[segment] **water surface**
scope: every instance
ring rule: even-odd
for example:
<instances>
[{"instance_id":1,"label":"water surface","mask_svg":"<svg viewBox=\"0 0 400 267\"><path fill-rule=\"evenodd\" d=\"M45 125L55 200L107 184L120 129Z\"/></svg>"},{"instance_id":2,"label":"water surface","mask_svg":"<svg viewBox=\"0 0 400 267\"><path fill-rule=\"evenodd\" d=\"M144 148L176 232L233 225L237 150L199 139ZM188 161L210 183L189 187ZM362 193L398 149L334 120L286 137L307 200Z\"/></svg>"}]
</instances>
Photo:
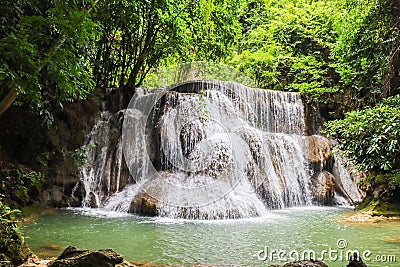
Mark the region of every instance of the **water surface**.
<instances>
[{"instance_id":1,"label":"water surface","mask_svg":"<svg viewBox=\"0 0 400 267\"><path fill-rule=\"evenodd\" d=\"M98 209L75 209L59 210L54 214L44 215L33 222L24 226L23 230L28 245L37 255L45 257L56 256L60 254L59 250L71 245L87 249L111 248L124 255L127 260L179 265L189 265L193 263L205 263L218 266L267 266L272 263L283 263L287 260L314 254L317 259L323 257L328 265L333 267L346 266L346 254L351 250L356 250L368 256L367 266L400 266L400 242L388 242L400 237L400 222L388 222L364 225L349 225L341 223L338 219L350 209L332 208L310 207L312 208L297 208L273 211L261 218L233 220L205 221L174 220L162 218L145 218L126 214L105 212Z\"/></svg>"}]
</instances>

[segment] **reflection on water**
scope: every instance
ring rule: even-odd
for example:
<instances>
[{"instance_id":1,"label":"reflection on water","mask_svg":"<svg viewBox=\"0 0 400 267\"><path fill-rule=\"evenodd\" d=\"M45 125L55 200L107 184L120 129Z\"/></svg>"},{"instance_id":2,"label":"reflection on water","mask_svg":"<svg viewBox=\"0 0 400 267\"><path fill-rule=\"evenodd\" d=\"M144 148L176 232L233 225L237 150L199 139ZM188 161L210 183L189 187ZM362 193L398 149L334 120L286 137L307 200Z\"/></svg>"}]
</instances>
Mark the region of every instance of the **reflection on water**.
<instances>
[{"instance_id":1,"label":"reflection on water","mask_svg":"<svg viewBox=\"0 0 400 267\"><path fill-rule=\"evenodd\" d=\"M361 253L366 252L371 261L366 263L369 267L388 266L399 266L400 258L400 243L398 242L400 234L400 222L396 221L365 225L349 225L338 222L338 218L350 210L341 208L311 207L309 208L297 208L272 211L264 217L248 219L205 221L176 220L160 218L144 218L126 214L104 212L98 209L80 209L60 210L56 213L42 216L34 222L23 227L23 233L27 236L26 241L35 254L47 257L60 255L60 250L70 245L74 245L80 248L92 249L111 248L124 255L127 260L141 261L157 263L188 265L192 263L206 263L218 266L268 266L271 262L271 253L275 251L273 255L275 263L283 263L288 258L302 256L303 252L314 251L317 258L324 257L329 266L346 266L345 255L349 250L357 250ZM397 262L377 262L377 260L393 261L394 257L390 257L395 255ZM287 256L279 261L277 252ZM329 257L336 260L329 263Z\"/></svg>"}]
</instances>

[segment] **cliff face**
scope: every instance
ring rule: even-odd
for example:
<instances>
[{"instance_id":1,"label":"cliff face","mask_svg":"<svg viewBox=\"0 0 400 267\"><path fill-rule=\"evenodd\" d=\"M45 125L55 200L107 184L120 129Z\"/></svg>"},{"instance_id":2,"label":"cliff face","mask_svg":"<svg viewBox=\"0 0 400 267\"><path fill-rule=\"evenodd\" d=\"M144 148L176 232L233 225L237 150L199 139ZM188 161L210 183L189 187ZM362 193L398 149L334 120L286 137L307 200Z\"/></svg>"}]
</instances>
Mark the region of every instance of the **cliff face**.
<instances>
[{"instance_id":1,"label":"cliff face","mask_svg":"<svg viewBox=\"0 0 400 267\"><path fill-rule=\"evenodd\" d=\"M37 116L34 116L19 107L12 108L0 118L1 124L7 126L1 128L0 135L0 140L1 152L0 159L4 166L11 163L15 166L21 166L41 172L46 178L43 185L44 192L40 200L46 205L58 207L67 206L67 198L64 196L70 194L72 188L80 178L79 171L75 163L74 159L70 156L71 152L78 148L84 143L87 132L94 123L94 118L99 110L99 107L91 101L86 102L70 103L66 105L63 110L59 110L54 113L53 124L48 129Z\"/></svg>"},{"instance_id":2,"label":"cliff face","mask_svg":"<svg viewBox=\"0 0 400 267\"><path fill-rule=\"evenodd\" d=\"M84 189L80 184L81 171L79 168L85 160L83 152L85 142L87 137L99 116L101 110L107 109L115 112L126 106L133 92L126 90L110 90L104 95L93 96L96 100L77 101L73 103L66 103L63 108L54 110L51 116L52 124L48 128L42 117L33 114L21 106L13 106L0 117L0 166L2 170L14 169L29 172L42 173L45 178L41 192L30 192L29 198L17 200L14 206L20 207L39 201L43 206L56 207L80 206L82 202L82 197ZM71 197L73 190L82 194L76 194L74 198ZM12 190L5 186L3 190ZM14 192L8 192L10 196Z\"/></svg>"}]
</instances>

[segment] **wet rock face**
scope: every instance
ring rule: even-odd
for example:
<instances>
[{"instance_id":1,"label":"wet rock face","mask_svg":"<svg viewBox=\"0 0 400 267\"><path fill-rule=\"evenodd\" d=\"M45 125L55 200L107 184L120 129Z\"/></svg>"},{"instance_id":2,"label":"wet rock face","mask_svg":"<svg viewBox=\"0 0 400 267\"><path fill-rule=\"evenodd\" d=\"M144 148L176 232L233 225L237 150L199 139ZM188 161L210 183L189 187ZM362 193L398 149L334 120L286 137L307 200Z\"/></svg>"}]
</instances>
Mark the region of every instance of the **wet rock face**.
<instances>
[{"instance_id":1,"label":"wet rock face","mask_svg":"<svg viewBox=\"0 0 400 267\"><path fill-rule=\"evenodd\" d=\"M112 267L118 264L122 264L124 260L122 255L119 254L110 249L100 250L96 251L86 250L82 250L72 246L66 248L62 254L53 262L48 266L55 267Z\"/></svg>"},{"instance_id":2,"label":"wet rock face","mask_svg":"<svg viewBox=\"0 0 400 267\"><path fill-rule=\"evenodd\" d=\"M334 198L335 188L334 176L330 173L326 171L324 171L319 173L313 178L312 179L312 193L314 202L326 205L333 205Z\"/></svg>"},{"instance_id":3,"label":"wet rock face","mask_svg":"<svg viewBox=\"0 0 400 267\"><path fill-rule=\"evenodd\" d=\"M156 216L158 215L157 206L157 200L148 195L147 193L141 192L134 199L131 203L129 208L129 212L145 216Z\"/></svg>"},{"instance_id":4,"label":"wet rock face","mask_svg":"<svg viewBox=\"0 0 400 267\"><path fill-rule=\"evenodd\" d=\"M98 105L92 101L87 101L79 101L72 103L66 103L63 109L53 111L53 114L48 114L48 119L52 124L47 126L42 116L32 114L20 107L12 107L5 115L0 117L0 124L8 126L0 128L0 161L9 162L18 162L44 174L46 180L43 186L44 191L39 201L45 206L58 207L68 206L72 204L79 207L82 200L77 194L77 198L71 202L69 198L74 187L80 180L80 174L75 161L69 154L76 149L80 148L84 144L87 133L94 124L96 115L100 109Z\"/></svg>"},{"instance_id":5,"label":"wet rock face","mask_svg":"<svg viewBox=\"0 0 400 267\"><path fill-rule=\"evenodd\" d=\"M80 178L80 171L78 167L80 163L78 159L72 155L75 151L79 151L84 144L87 134L95 122L96 114L98 114L100 107L92 101L69 103L65 105L63 110L56 112L54 118L54 125L46 133L46 143L47 150L52 151L49 160L47 169L45 171L47 178L44 188L41 201L44 206L58 207L79 206L82 201L82 185L79 184ZM81 193L75 195L74 199L70 199L74 190Z\"/></svg>"},{"instance_id":6,"label":"wet rock face","mask_svg":"<svg viewBox=\"0 0 400 267\"><path fill-rule=\"evenodd\" d=\"M86 139L100 114L100 110L105 109L117 114L119 110L126 108L135 90L110 90L104 95L101 91L90 97L94 99L84 101L78 100L72 103L65 103L62 109L54 110L47 117L52 123L50 127L46 126L43 117L29 113L24 107L12 106L0 119L0 125L7 125L7 127L0 127L0 161L7 162L17 162L41 171L46 177L40 201L43 206L58 207L81 206L85 195L85 190L80 182L81 175L75 158L70 155L85 145ZM110 140L110 147L114 146L115 140ZM119 132L109 138L120 137ZM118 113L113 123L118 124ZM113 151L109 151L110 159L114 156ZM116 132L121 129L113 125Z\"/></svg>"},{"instance_id":7,"label":"wet rock face","mask_svg":"<svg viewBox=\"0 0 400 267\"><path fill-rule=\"evenodd\" d=\"M312 135L307 137L305 144L307 146L308 154L306 155L308 162L309 160L310 168L315 172L320 172L325 170L331 172L334 164L334 159L332 153L332 144L328 139L321 136L316 135Z\"/></svg>"},{"instance_id":8,"label":"wet rock face","mask_svg":"<svg viewBox=\"0 0 400 267\"><path fill-rule=\"evenodd\" d=\"M95 195L91 192L89 194L89 207L94 208L98 208L98 206Z\"/></svg>"}]
</instances>

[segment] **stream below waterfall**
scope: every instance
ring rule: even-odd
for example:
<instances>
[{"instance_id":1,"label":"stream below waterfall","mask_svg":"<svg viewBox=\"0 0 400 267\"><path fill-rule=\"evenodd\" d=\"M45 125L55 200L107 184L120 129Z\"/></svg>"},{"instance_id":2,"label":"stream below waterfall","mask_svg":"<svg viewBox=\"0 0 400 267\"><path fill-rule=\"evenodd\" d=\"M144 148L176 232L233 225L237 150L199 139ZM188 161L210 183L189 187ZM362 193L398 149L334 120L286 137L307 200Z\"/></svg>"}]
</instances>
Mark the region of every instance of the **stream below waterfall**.
<instances>
[{"instance_id":1,"label":"stream below waterfall","mask_svg":"<svg viewBox=\"0 0 400 267\"><path fill-rule=\"evenodd\" d=\"M304 253L314 252L317 259L323 257L325 262L331 267L347 266L346 253L354 249L368 256L367 267L390 266L399 266L400 258L400 246L399 239L400 221L391 221L372 224L345 224L340 221L341 216L349 212L349 208L323 207L315 207L311 206L269 211L264 217L243 219L215 220L210 221L139 217L135 215L87 208L57 210L54 214L43 215L32 222L23 226L22 231L26 238L26 242L33 252L42 257L57 257L65 247L71 245L87 249L111 248L124 255L125 259L132 261L188 266L194 263L205 263L214 266L267 266L272 263L284 264L286 258L297 257L301 258ZM274 252L281 251L282 258L280 262L276 252L273 260L264 258Z\"/></svg>"}]
</instances>

